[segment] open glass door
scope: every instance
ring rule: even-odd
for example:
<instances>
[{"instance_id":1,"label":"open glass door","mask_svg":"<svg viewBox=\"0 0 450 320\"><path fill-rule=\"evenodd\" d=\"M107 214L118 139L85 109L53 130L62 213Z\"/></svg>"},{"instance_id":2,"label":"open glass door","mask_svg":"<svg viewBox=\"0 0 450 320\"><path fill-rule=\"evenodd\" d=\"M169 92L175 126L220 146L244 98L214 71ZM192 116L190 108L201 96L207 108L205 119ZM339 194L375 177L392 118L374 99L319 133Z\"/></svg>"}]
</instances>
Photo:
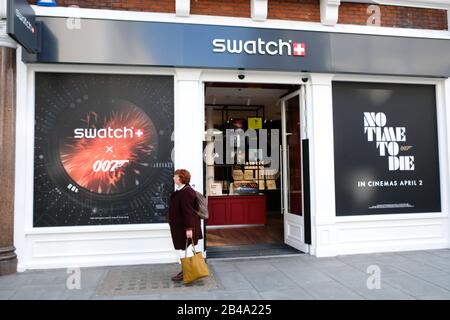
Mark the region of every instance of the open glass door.
<instances>
[{"instance_id":1,"label":"open glass door","mask_svg":"<svg viewBox=\"0 0 450 320\"><path fill-rule=\"evenodd\" d=\"M284 237L285 243L301 251L305 252L309 252L309 246L305 242L305 227L304 206L302 160L302 137L304 137L304 101L301 89L281 98L282 133L281 164L283 205L282 210L284 217Z\"/></svg>"}]
</instances>

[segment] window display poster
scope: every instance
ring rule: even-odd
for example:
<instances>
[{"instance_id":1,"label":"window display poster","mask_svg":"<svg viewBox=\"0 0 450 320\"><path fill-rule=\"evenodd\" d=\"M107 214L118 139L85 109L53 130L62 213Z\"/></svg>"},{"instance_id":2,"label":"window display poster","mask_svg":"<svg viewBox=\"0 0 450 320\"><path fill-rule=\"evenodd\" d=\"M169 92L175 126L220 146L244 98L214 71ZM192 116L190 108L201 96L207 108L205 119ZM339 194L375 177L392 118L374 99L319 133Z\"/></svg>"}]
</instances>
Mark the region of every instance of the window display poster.
<instances>
[{"instance_id":1,"label":"window display poster","mask_svg":"<svg viewBox=\"0 0 450 320\"><path fill-rule=\"evenodd\" d=\"M436 89L434 85L373 83L333 82L333 95L334 147L336 211L337 216L437 212L441 211L440 185L436 106Z\"/></svg>"},{"instance_id":2,"label":"window display poster","mask_svg":"<svg viewBox=\"0 0 450 320\"><path fill-rule=\"evenodd\" d=\"M231 123L234 129L245 129L245 119L241 118L233 118L232 120L231 118Z\"/></svg>"},{"instance_id":3,"label":"window display poster","mask_svg":"<svg viewBox=\"0 0 450 320\"><path fill-rule=\"evenodd\" d=\"M166 76L64 73L38 73L36 74L35 109L34 198L34 227L158 223L167 221L168 200L173 189L172 139L174 112L174 98L173 77Z\"/></svg>"},{"instance_id":4,"label":"window display poster","mask_svg":"<svg viewBox=\"0 0 450 320\"><path fill-rule=\"evenodd\" d=\"M262 117L248 117L247 122L248 120L248 128L251 129L262 129Z\"/></svg>"}]
</instances>

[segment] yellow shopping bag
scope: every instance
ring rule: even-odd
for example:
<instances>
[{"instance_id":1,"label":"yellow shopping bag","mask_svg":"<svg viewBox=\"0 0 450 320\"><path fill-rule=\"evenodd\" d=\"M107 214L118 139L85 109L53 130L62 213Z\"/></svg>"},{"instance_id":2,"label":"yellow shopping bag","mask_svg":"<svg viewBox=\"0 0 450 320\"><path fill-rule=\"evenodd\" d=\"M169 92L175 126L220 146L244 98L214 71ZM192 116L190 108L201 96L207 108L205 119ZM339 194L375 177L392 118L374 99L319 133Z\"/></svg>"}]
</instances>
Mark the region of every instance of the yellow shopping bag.
<instances>
[{"instance_id":1,"label":"yellow shopping bag","mask_svg":"<svg viewBox=\"0 0 450 320\"><path fill-rule=\"evenodd\" d=\"M185 257L181 259L182 268L183 276L183 280L184 284L188 284L196 280L210 275L208 267L204 259L202 252L196 252L194 243L192 246L193 248L193 253L194 253L192 257L187 257L188 240L187 238L186 243Z\"/></svg>"}]
</instances>

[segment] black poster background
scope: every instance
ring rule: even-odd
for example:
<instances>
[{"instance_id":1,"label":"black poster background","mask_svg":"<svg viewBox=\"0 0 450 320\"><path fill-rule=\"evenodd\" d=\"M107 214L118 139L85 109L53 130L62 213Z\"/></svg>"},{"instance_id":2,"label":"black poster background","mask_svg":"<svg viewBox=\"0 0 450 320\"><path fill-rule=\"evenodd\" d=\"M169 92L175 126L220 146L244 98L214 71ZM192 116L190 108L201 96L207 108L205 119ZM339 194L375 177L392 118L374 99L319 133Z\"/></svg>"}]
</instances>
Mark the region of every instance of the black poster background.
<instances>
[{"instance_id":1,"label":"black poster background","mask_svg":"<svg viewBox=\"0 0 450 320\"><path fill-rule=\"evenodd\" d=\"M406 213L437 212L441 211L436 110L435 85L338 82L333 82L334 159L335 169L336 216ZM399 142L399 146L413 146L407 151L401 150L397 156L414 156L415 171L389 171L387 156L380 156L375 141L369 141L364 131L364 112L384 112L387 119L386 127L406 127L406 141ZM378 181L397 182L397 186L388 186L368 187L369 181ZM402 180L415 181L417 185L400 186ZM358 187L358 181L366 181L365 187Z\"/></svg>"},{"instance_id":2,"label":"black poster background","mask_svg":"<svg viewBox=\"0 0 450 320\"><path fill-rule=\"evenodd\" d=\"M34 198L34 227L153 223L166 222L169 195L173 190L171 153L173 148L172 138L174 113L174 98L173 77L167 76L59 73L36 73L35 110ZM102 128L107 127L137 127L132 138L120 139L114 137L87 139L74 139L74 128ZM127 164L113 172L93 172L93 163L98 160L102 163L112 160L126 160L130 160ZM135 133L142 128L143 135Z\"/></svg>"}]
</instances>

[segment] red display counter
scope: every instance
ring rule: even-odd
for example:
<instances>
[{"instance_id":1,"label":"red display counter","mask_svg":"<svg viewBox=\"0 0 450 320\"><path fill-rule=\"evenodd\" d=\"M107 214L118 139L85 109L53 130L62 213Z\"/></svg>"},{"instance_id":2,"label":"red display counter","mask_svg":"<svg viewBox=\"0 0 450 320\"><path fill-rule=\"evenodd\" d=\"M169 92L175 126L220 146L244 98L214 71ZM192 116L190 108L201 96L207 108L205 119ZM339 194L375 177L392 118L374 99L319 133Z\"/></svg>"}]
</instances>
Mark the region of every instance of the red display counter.
<instances>
[{"instance_id":1,"label":"red display counter","mask_svg":"<svg viewBox=\"0 0 450 320\"><path fill-rule=\"evenodd\" d=\"M264 194L260 194L256 195L237 195L209 196L208 200L209 218L207 222L208 226L253 224L258 225L266 223L266 202Z\"/></svg>"}]
</instances>

